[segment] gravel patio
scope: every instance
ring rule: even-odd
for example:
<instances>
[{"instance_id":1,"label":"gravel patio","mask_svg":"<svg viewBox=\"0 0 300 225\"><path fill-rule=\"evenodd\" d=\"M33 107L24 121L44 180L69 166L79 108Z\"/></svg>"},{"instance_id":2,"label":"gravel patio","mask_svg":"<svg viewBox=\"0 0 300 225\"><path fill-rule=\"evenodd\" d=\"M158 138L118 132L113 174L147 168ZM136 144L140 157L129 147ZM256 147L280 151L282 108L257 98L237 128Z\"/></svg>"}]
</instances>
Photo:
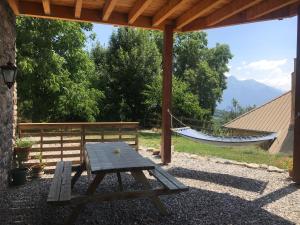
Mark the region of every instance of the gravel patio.
<instances>
[{"instance_id":1,"label":"gravel patio","mask_svg":"<svg viewBox=\"0 0 300 225\"><path fill-rule=\"evenodd\" d=\"M146 199L114 202L98 204L88 204L86 210L81 212L76 224L113 224L117 225L124 224L128 225L157 224L165 225L170 224L182 225L219 224L300 224L300 189L289 180L287 173L268 172L265 170L248 168L237 165L231 165L216 163L201 157L197 157L184 153L173 152L173 162L165 168L191 189L181 194L161 197L169 212L169 216L160 216L150 201ZM47 175L43 179L30 181L26 185L19 187L12 187L6 191L0 192L0 225L19 224L37 225L46 224L63 224L64 216L70 214L70 206L64 206L58 207L45 204L51 182L51 176ZM117 188L116 176L112 175L106 177L99 191L110 191ZM122 174L125 189L140 188L128 174ZM74 191L84 193L84 187L88 179L85 175L76 184ZM153 157L150 153L143 150L139 152L159 163L159 159ZM159 185L153 179L152 185Z\"/></svg>"}]
</instances>

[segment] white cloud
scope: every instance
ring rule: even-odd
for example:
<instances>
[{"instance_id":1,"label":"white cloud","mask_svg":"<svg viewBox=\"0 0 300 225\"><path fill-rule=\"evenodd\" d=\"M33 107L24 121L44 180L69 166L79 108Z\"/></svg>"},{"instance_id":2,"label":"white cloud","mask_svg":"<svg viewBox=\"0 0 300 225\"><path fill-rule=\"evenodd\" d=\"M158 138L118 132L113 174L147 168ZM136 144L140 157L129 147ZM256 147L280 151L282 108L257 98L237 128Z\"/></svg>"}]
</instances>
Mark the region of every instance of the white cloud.
<instances>
[{"instance_id":1,"label":"white cloud","mask_svg":"<svg viewBox=\"0 0 300 225\"><path fill-rule=\"evenodd\" d=\"M245 68L249 68L255 70L273 70L278 69L282 66L286 64L288 60L286 59L282 59L280 60L261 60L252 62L248 64L244 64L244 65Z\"/></svg>"},{"instance_id":2,"label":"white cloud","mask_svg":"<svg viewBox=\"0 0 300 225\"><path fill-rule=\"evenodd\" d=\"M257 81L268 85L285 91L290 90L291 78L291 74L293 70L293 60L283 59L271 60L265 59L249 62L244 61L240 64L235 67L231 65L232 66L229 73L239 79L244 80L249 79L253 79Z\"/></svg>"}]
</instances>

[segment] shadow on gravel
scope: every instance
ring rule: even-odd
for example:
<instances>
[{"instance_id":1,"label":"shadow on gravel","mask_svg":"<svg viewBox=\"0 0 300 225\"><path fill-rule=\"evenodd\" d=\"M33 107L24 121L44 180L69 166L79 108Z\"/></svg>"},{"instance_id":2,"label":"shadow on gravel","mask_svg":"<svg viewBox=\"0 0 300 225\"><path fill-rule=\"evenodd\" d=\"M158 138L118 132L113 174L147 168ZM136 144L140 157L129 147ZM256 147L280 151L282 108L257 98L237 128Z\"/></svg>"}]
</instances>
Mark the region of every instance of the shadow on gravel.
<instances>
[{"instance_id":1,"label":"shadow on gravel","mask_svg":"<svg viewBox=\"0 0 300 225\"><path fill-rule=\"evenodd\" d=\"M290 184L287 186L279 189L253 201L258 207L262 207L266 205L276 201L298 190L299 190L299 186L293 183L294 184Z\"/></svg>"},{"instance_id":2,"label":"shadow on gravel","mask_svg":"<svg viewBox=\"0 0 300 225\"><path fill-rule=\"evenodd\" d=\"M217 173L213 173L195 170L192 170L180 167L175 167L170 169L167 171L173 175L173 176L191 179L194 179L209 182L215 183L220 185L233 187L239 189L247 191L262 193L265 188L267 184L268 183L263 181L247 178L234 176L232 175Z\"/></svg>"}]
</instances>

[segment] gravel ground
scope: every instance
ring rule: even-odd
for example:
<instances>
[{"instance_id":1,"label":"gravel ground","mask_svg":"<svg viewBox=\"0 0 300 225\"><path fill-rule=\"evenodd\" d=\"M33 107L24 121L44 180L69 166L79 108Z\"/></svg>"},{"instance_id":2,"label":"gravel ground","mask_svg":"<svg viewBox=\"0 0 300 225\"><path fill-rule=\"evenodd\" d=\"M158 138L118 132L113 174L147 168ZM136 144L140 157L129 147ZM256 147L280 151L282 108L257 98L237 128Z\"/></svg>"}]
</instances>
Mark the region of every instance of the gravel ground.
<instances>
[{"instance_id":1,"label":"gravel ground","mask_svg":"<svg viewBox=\"0 0 300 225\"><path fill-rule=\"evenodd\" d=\"M164 225L172 224L177 225L224 224L268 224L272 225L281 224L300 224L300 189L288 179L288 173L275 173L264 170L247 168L241 166L216 163L205 158L187 154L174 152L172 163L164 168L189 187L189 191L175 195L161 197L169 212L168 216L161 216L148 199L110 202L98 204L88 204L78 217L76 224L133 225L151 224ZM0 192L0 224L6 225L13 224L48 225L62 224L65 216L69 215L71 208L67 206L53 206L45 204L51 181L50 176L46 176L42 179L30 181L24 186L10 188L5 191ZM110 191L117 188L115 175L110 175L105 178L98 191ZM122 176L125 189L140 189L139 185L135 183L130 175L124 173ZM73 190L83 194L88 181L87 176L82 176ZM141 154L151 158L159 164L160 160L152 157L150 153L141 150ZM151 178L151 183L154 187L160 184Z\"/></svg>"}]
</instances>

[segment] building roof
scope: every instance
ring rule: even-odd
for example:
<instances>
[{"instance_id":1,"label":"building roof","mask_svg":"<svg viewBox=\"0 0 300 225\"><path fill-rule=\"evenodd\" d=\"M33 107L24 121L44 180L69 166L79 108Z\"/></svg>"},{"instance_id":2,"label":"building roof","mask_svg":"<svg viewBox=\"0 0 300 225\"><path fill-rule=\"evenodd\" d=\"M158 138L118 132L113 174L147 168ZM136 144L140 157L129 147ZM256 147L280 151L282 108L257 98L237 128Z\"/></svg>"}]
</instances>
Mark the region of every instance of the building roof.
<instances>
[{"instance_id":1,"label":"building roof","mask_svg":"<svg viewBox=\"0 0 300 225\"><path fill-rule=\"evenodd\" d=\"M139 27L162 30L166 24L172 25L175 31L183 32L248 23L276 19L281 19L297 15L297 8L300 4L300 0L200 0L104 0L6 0L16 15L22 15L45 18L52 18L76 21L80 21L111 24L116 25Z\"/></svg>"},{"instance_id":2,"label":"building roof","mask_svg":"<svg viewBox=\"0 0 300 225\"><path fill-rule=\"evenodd\" d=\"M291 117L291 104L292 100L291 91L286 93L259 107L252 110L240 116L224 125L224 127L232 129L247 130L251 131L266 132L279 132L285 129L289 126Z\"/></svg>"}]
</instances>

